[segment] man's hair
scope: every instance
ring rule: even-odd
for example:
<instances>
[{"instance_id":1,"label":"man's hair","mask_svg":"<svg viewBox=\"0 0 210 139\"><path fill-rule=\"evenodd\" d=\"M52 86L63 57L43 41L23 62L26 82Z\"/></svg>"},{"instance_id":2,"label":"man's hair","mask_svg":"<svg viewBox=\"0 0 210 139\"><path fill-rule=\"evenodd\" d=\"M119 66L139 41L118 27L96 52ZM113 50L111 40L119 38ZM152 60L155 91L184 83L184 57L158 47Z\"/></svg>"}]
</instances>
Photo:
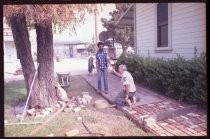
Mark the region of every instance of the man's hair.
<instances>
[{"instance_id":1,"label":"man's hair","mask_svg":"<svg viewBox=\"0 0 210 139\"><path fill-rule=\"evenodd\" d=\"M123 69L121 70L127 71L127 69L126 65L122 64L120 66L119 64L119 69Z\"/></svg>"},{"instance_id":2,"label":"man's hair","mask_svg":"<svg viewBox=\"0 0 210 139\"><path fill-rule=\"evenodd\" d=\"M97 46L99 47L100 45L104 45L104 43L102 42L98 42Z\"/></svg>"}]
</instances>

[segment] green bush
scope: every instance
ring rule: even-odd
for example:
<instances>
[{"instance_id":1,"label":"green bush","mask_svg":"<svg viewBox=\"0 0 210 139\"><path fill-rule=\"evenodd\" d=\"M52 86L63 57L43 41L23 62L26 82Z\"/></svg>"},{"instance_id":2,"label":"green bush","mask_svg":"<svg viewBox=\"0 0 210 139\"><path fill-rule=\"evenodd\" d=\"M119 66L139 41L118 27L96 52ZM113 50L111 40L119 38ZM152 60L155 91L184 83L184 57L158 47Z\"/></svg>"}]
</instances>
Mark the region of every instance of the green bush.
<instances>
[{"instance_id":1,"label":"green bush","mask_svg":"<svg viewBox=\"0 0 210 139\"><path fill-rule=\"evenodd\" d=\"M186 101L203 106L207 106L207 84L206 61L206 56L203 52L199 57L189 60L187 60L182 57L178 55L177 58L166 60L159 58L146 58L131 54L121 55L117 61L115 69L117 70L120 64L124 64L127 66L128 70L133 76L136 81L167 96L175 99L181 101Z\"/></svg>"}]
</instances>

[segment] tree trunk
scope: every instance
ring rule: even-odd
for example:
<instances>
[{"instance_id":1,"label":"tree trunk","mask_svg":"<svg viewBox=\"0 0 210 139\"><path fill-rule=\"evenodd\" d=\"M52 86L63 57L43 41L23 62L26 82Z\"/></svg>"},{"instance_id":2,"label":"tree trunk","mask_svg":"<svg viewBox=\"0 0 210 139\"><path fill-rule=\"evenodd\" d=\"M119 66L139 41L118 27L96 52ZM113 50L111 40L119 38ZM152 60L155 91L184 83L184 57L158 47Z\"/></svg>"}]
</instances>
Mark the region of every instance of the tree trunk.
<instances>
[{"instance_id":1,"label":"tree trunk","mask_svg":"<svg viewBox=\"0 0 210 139\"><path fill-rule=\"evenodd\" d=\"M53 107L57 102L57 100L55 88L54 69L54 59L53 42L52 23L45 25L46 26L37 24L35 25L37 37L37 59L39 64L38 75L39 84L41 93L40 94L40 107Z\"/></svg>"},{"instance_id":2,"label":"tree trunk","mask_svg":"<svg viewBox=\"0 0 210 139\"><path fill-rule=\"evenodd\" d=\"M22 68L24 78L27 91L27 95L29 93L31 84L35 73L35 66L32 58L31 51L31 46L29 38L28 30L27 29L25 16L21 14L18 14L18 15L10 17L9 19L11 24L11 27L15 44L16 46L17 54L19 57ZM38 101L33 101L35 100L39 100L35 98L37 97L35 94L39 93L39 88L37 80L35 80L31 94L30 100L29 103L29 107L34 107L38 105Z\"/></svg>"}]
</instances>

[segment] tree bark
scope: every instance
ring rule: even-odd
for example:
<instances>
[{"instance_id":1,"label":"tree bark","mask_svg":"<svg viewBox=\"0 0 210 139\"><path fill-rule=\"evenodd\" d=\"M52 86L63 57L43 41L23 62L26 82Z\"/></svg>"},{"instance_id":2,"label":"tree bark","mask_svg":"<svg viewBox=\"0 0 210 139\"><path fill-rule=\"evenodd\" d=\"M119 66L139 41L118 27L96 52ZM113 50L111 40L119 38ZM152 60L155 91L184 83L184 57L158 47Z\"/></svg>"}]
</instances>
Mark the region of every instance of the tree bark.
<instances>
[{"instance_id":1,"label":"tree bark","mask_svg":"<svg viewBox=\"0 0 210 139\"><path fill-rule=\"evenodd\" d=\"M54 69L54 57L53 42L52 23L43 25L37 24L35 25L37 37L37 59L39 64L38 75L38 79L41 93L40 94L40 107L54 107L57 102L57 100L55 88Z\"/></svg>"},{"instance_id":2,"label":"tree bark","mask_svg":"<svg viewBox=\"0 0 210 139\"><path fill-rule=\"evenodd\" d=\"M27 29L25 16L22 14L18 14L9 18L11 25L11 27L15 44L16 46L17 54L19 57L22 68L24 78L27 91L27 95L29 93L31 84L35 73L35 66L32 58L31 51L31 46L29 38L28 30ZM36 94L39 94L39 86L36 77L36 79L33 86L30 99L29 102L29 107L35 107L39 104Z\"/></svg>"}]
</instances>

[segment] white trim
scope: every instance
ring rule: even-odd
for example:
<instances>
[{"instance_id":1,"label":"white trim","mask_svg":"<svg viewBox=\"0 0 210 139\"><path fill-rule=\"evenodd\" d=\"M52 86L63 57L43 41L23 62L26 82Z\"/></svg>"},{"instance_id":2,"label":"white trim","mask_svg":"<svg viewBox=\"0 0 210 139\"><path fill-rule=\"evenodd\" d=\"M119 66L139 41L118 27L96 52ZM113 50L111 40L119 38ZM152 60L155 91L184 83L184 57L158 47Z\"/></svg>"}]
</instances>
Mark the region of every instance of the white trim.
<instances>
[{"instance_id":1,"label":"white trim","mask_svg":"<svg viewBox=\"0 0 210 139\"><path fill-rule=\"evenodd\" d=\"M157 45L157 4L158 4L157 2L154 6L154 18L155 22L154 20L155 35L155 43L154 47L155 45L155 50L157 51L161 50L159 51L165 51L163 50L169 51L167 50L172 50L172 4L170 3L168 3L168 47L162 47L158 48Z\"/></svg>"}]
</instances>

